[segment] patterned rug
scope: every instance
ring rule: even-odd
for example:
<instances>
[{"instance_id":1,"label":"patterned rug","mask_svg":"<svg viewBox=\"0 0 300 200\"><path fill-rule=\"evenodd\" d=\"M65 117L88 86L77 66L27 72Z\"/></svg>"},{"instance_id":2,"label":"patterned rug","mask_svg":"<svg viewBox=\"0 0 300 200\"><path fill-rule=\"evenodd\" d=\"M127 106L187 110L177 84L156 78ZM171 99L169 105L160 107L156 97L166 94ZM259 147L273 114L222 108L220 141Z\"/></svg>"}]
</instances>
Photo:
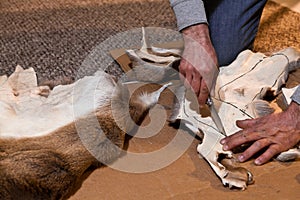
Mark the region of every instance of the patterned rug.
<instances>
[{"instance_id":1,"label":"patterned rug","mask_svg":"<svg viewBox=\"0 0 300 200\"><path fill-rule=\"evenodd\" d=\"M176 24L175 17L168 0L154 0L150 1L142 0L106 0L102 1L96 0L83 1L79 0L56 0L52 1L34 0L7 0L0 2L0 74L12 74L17 64L26 67L33 67L38 73L39 81L58 79L62 77L68 77L73 80L77 77L83 75L92 74L95 70L94 68L89 70L84 68L85 73L79 73L82 68L82 64L85 59L93 50L97 45L102 44L103 52L109 51L110 49L123 47L127 44L135 44L130 40L134 39L132 35L126 38L119 38L112 42L105 42L106 39L119 33L137 28L146 27L160 27L172 30L176 30ZM288 46L293 46L300 49L299 26L300 14L292 11L273 2L268 2L264 12L263 17L255 45L255 51L268 52L273 52ZM116 64L104 53L103 57L97 58L100 63L105 60L112 65L108 71L115 75L122 73ZM174 39L169 37L167 41ZM160 38L168 37L165 35ZM136 41L140 41L139 37Z\"/></svg>"}]
</instances>

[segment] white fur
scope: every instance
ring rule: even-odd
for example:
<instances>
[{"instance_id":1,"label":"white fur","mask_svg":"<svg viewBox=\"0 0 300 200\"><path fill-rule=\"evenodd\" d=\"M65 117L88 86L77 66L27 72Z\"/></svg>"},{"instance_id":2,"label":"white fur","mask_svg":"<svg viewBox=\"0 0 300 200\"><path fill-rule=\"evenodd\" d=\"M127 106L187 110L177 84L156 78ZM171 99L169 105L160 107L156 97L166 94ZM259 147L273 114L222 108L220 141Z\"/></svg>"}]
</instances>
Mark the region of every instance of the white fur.
<instances>
[{"instance_id":1,"label":"white fur","mask_svg":"<svg viewBox=\"0 0 300 200\"><path fill-rule=\"evenodd\" d=\"M43 96L38 93L40 87L38 87L35 73L32 68L24 70L20 67L17 67L16 72L8 78L3 75L0 79L0 109L1 113L0 118L0 137L5 138L18 138L42 136L47 134L58 128L63 126L88 113L94 110L98 107L110 101L110 97L115 85L114 81L110 76L103 72L98 74L98 76L88 76L81 79L70 85L61 85L56 87L50 92L48 97Z\"/></svg>"},{"instance_id":2,"label":"white fur","mask_svg":"<svg viewBox=\"0 0 300 200\"><path fill-rule=\"evenodd\" d=\"M167 88L168 86L172 85L172 83L168 83L166 84L165 84L158 90L154 92L150 93L144 92L140 94L139 99L145 104L146 104L147 107L151 107L155 105L158 102L161 92Z\"/></svg>"}]
</instances>

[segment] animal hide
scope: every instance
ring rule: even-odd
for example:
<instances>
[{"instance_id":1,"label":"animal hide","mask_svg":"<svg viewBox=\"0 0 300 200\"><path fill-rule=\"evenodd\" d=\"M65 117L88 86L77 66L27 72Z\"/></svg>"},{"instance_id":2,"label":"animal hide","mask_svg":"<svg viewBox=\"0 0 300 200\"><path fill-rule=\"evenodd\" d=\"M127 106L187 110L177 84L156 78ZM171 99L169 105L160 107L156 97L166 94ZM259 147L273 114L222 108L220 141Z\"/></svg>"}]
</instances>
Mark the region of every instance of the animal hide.
<instances>
[{"instance_id":1,"label":"animal hide","mask_svg":"<svg viewBox=\"0 0 300 200\"><path fill-rule=\"evenodd\" d=\"M10 77L0 76L0 199L65 199L69 197L83 180L84 174L92 168L97 167L101 164L108 164L118 158L124 146L125 134L133 130L142 119L150 108L155 105L161 92L167 85L154 92L138 94L130 96L125 84L115 82L114 78L102 71L93 76L87 76L69 85L59 85L50 90L48 86L38 86L35 71L31 68L25 70L19 66Z\"/></svg>"},{"instance_id":2,"label":"animal hide","mask_svg":"<svg viewBox=\"0 0 300 200\"><path fill-rule=\"evenodd\" d=\"M0 138L15 138L34 137L46 135L51 132L73 121L78 118L88 114L97 108L109 103L113 91L116 84L111 77L103 72L98 76L87 76L73 84L67 85L59 85L52 90L47 86L38 86L35 71L31 68L25 70L18 66L15 71L10 77L4 76L0 76L0 109L1 113L0 120ZM48 123L50 119L51 123Z\"/></svg>"},{"instance_id":3,"label":"animal hide","mask_svg":"<svg viewBox=\"0 0 300 200\"><path fill-rule=\"evenodd\" d=\"M131 72L126 74L125 83L116 83L113 77L101 71L93 76L87 76L72 84L55 86L52 90L47 86L38 85L36 75L32 68L24 70L19 66L10 77L0 76L0 199L65 199L70 196L88 169L102 163L106 164L112 162L120 156L124 142L125 134L131 131L143 118L147 112L157 101L162 90L171 84L175 87L175 93L176 99L170 119L170 124L181 118L181 123L197 134L205 133L202 141L197 150L207 161L225 185L233 186L243 189L252 181L252 176L249 171L234 164L234 154L229 151L223 151L219 142L222 137L207 112L197 110L195 97L191 91L185 89L178 81L178 73L172 69L180 61L179 49L164 49L151 47L144 38L144 44L142 50L136 49L128 52L131 59L139 65ZM219 75L213 100L223 121L227 133L230 134L236 131L235 120L256 117L260 110L256 108L260 105L270 105L262 100L265 93L271 90L276 94L280 91L289 71L293 70L292 66L299 66L299 52L290 48L268 57L262 54L248 51L242 52L232 65L222 68ZM132 81L167 82L162 88L149 94L138 94L133 98L125 85ZM294 158L298 155L299 150L295 149L287 152L283 160ZM259 70L270 73L266 79Z\"/></svg>"},{"instance_id":4,"label":"animal hide","mask_svg":"<svg viewBox=\"0 0 300 200\"><path fill-rule=\"evenodd\" d=\"M212 99L224 126L227 135L233 134L239 130L234 121L239 120L253 118L269 114L275 110L268 101L263 100L267 93L276 96L281 90L290 72L300 66L300 53L291 47L270 56L267 56L261 53L254 53L249 50L241 52L233 63L228 66L221 67L217 80L215 88L215 93ZM236 187L244 190L248 184L253 183L253 178L251 172L240 167L231 151L223 151L220 141L224 136L220 133L206 109L199 110L195 96L190 90L186 90L184 86L177 84L175 91L175 98L172 113L169 119L172 124L179 120L194 133L203 137L203 141L198 146L197 150L206 160L221 180L223 184L232 187ZM136 78L142 81L154 81L159 82L165 79L165 76L177 77L171 73L178 73L169 69L180 59L180 53L175 49L167 49L169 50L158 49L148 44L145 32L144 32L141 49L127 50L128 55L135 65L132 71L136 74ZM278 158L283 161L300 157L300 150L296 148L287 152L282 153ZM147 76L140 76L143 70L147 70ZM159 77L156 75L159 70Z\"/></svg>"}]
</instances>

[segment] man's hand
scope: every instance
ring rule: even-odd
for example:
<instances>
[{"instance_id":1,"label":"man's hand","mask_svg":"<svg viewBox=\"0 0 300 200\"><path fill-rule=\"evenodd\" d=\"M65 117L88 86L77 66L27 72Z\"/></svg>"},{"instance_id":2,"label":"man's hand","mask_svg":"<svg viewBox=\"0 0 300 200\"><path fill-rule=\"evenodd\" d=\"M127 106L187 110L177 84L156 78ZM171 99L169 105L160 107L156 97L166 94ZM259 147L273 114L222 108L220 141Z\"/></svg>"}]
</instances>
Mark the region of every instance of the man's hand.
<instances>
[{"instance_id":1,"label":"man's hand","mask_svg":"<svg viewBox=\"0 0 300 200\"><path fill-rule=\"evenodd\" d=\"M294 102L292 102L286 111L277 114L273 114L260 118L241 121L237 121L238 128L239 126L242 130L220 141L222 142L224 150L229 150L246 143L253 142L251 146L241 154L240 154L238 158L240 162L244 162L255 154L264 149L265 149L263 153L255 160L255 164L260 165L264 164L276 155L282 152L294 147L300 140L300 105Z\"/></svg>"},{"instance_id":2,"label":"man's hand","mask_svg":"<svg viewBox=\"0 0 300 200\"><path fill-rule=\"evenodd\" d=\"M211 89L213 89L218 74L217 57L213 46L210 39L208 27L206 24L199 24L187 28L182 31L184 39L185 46L179 68L179 70L185 83L185 87L192 87L198 99L200 106L205 104Z\"/></svg>"}]
</instances>

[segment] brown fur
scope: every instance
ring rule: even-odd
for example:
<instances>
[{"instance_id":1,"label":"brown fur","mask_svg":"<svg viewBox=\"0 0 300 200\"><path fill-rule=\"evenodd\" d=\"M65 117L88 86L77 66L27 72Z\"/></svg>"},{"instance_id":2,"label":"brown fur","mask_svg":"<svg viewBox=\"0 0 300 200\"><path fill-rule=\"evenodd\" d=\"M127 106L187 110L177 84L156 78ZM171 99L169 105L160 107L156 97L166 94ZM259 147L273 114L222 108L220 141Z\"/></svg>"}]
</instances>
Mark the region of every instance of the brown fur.
<instances>
[{"instance_id":1,"label":"brown fur","mask_svg":"<svg viewBox=\"0 0 300 200\"><path fill-rule=\"evenodd\" d=\"M118 157L120 152L115 146L111 145L110 141L118 146L122 148L124 144L125 132L121 130L116 123L112 114L111 104L108 104L98 109L96 112L89 115L63 127L45 136L39 137L19 139L0 139L0 199L66 199L72 194L80 182L85 173L94 166L98 167L100 162L87 150L83 143L89 144L88 148L92 148L96 149L96 157L105 162L112 161ZM133 98L129 104L129 108L130 114L134 122L138 123L145 115L149 108L137 99ZM127 97L121 89L118 97L114 99L120 108L124 108L126 101L123 100ZM106 136L104 140L99 134L99 129L89 122L94 119L93 114L96 115L102 130ZM122 109L117 111L124 117L118 121L127 120L128 114L123 114ZM78 134L78 124L83 124L84 130L79 130L85 134Z\"/></svg>"}]
</instances>

